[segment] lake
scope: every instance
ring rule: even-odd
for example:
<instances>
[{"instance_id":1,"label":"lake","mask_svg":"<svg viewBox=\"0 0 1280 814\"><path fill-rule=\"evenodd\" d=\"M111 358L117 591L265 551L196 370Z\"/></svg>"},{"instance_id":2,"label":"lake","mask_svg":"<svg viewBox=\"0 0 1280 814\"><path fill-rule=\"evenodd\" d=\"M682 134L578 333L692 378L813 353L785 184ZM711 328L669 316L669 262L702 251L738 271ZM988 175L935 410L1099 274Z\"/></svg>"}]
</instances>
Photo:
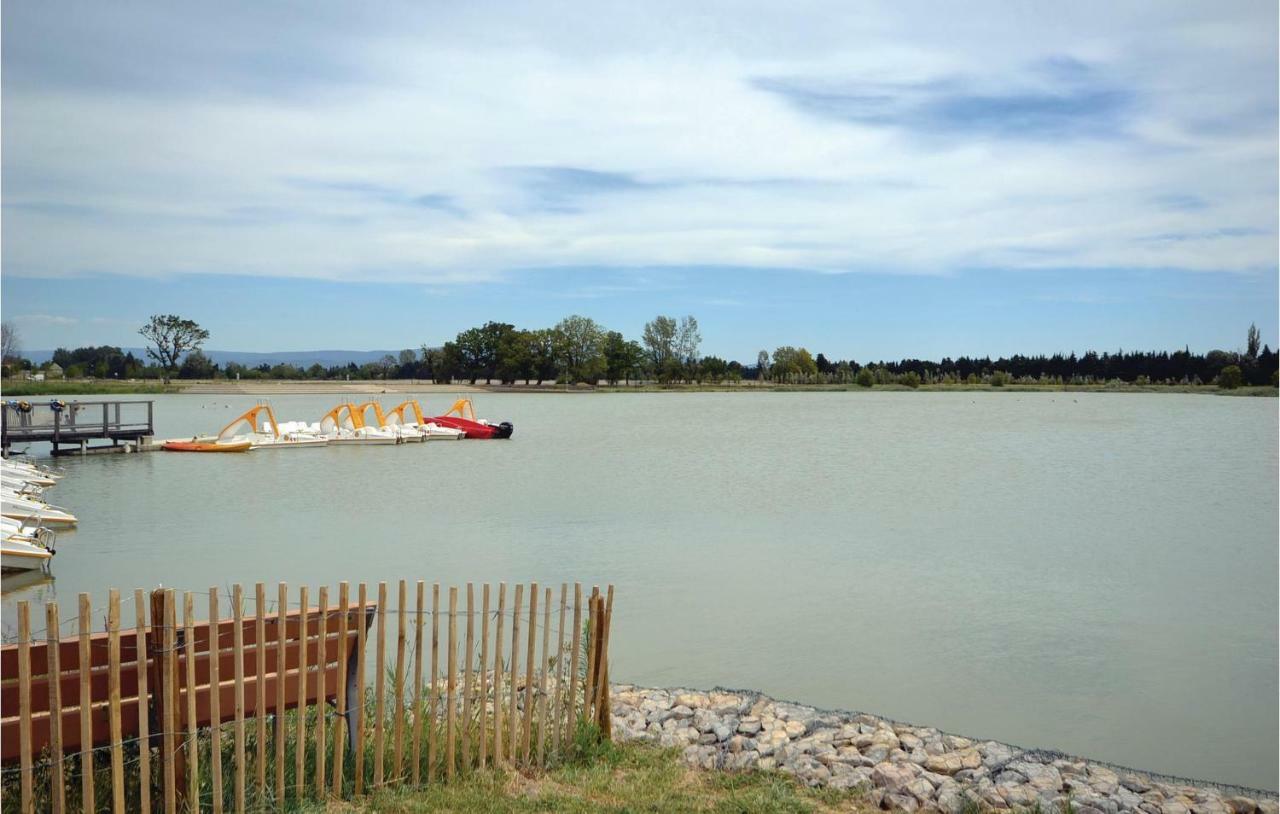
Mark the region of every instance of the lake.
<instances>
[{"instance_id":1,"label":"lake","mask_svg":"<svg viewBox=\"0 0 1280 814\"><path fill-rule=\"evenodd\" d=\"M5 629L11 634L14 598L71 602L84 590L102 607L107 589L166 586L196 590L256 581L319 584L420 578L443 583L577 580L617 586L611 678L644 684L742 687L825 707L863 710L959 733L1063 751L1159 772L1277 789L1277 400L1165 394L861 392L477 395L479 414L516 424L513 440L270 451L234 456L147 454L62 459L67 475L49 498L80 516L80 529L60 536L52 584L5 594ZM251 397L156 396L157 433L162 437L212 433L255 402ZM318 420L339 396L274 398L278 418ZM435 395L423 402L438 411L452 401Z\"/></svg>"}]
</instances>

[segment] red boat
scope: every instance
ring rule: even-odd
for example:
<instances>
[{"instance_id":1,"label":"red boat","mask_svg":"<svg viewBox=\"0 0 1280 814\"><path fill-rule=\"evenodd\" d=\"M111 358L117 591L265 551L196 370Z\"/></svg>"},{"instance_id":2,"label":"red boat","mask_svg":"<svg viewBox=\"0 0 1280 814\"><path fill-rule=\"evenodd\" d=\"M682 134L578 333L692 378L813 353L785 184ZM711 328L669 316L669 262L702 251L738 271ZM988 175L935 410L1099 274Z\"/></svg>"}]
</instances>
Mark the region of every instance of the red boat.
<instances>
[{"instance_id":1,"label":"red boat","mask_svg":"<svg viewBox=\"0 0 1280 814\"><path fill-rule=\"evenodd\" d=\"M510 422L501 422L496 424L476 418L472 402L467 398L462 398L457 400L451 408L444 415L433 417L427 420L440 426L463 430L467 439L506 439L512 436L514 427Z\"/></svg>"}]
</instances>

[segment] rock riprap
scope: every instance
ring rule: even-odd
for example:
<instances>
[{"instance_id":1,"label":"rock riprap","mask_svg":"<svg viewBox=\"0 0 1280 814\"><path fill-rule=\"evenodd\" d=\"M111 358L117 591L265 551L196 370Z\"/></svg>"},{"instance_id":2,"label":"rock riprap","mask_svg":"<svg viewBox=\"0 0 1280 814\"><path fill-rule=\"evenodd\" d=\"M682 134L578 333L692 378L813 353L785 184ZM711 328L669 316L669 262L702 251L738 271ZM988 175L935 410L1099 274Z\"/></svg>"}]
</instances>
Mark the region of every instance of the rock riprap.
<instances>
[{"instance_id":1,"label":"rock riprap","mask_svg":"<svg viewBox=\"0 0 1280 814\"><path fill-rule=\"evenodd\" d=\"M651 689L617 684L611 688L614 737L621 740L647 740L682 749L685 762L705 769L778 771L791 774L805 784L838 789L865 788L869 800L884 810L935 811L957 814L974 802L983 809L1064 812L1069 805L1076 814L1279 814L1275 797L1264 793L1240 794L1214 786L1184 785L1057 754L1025 750L993 741L977 741L940 732L934 728L905 725L863 713L830 712L772 699L757 693L720 690Z\"/></svg>"}]
</instances>

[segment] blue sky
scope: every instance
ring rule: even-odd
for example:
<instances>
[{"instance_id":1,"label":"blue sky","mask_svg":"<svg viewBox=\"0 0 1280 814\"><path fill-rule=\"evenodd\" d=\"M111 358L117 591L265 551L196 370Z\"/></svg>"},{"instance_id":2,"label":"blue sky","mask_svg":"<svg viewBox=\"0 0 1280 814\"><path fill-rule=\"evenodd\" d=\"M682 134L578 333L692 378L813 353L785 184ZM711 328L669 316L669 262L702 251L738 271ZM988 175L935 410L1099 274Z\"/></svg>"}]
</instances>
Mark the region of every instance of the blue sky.
<instances>
[{"instance_id":1,"label":"blue sky","mask_svg":"<svg viewBox=\"0 0 1280 814\"><path fill-rule=\"evenodd\" d=\"M635 337L655 313L698 316L707 352L742 359L786 343L856 359L1118 348L1238 347L1250 321L1277 344L1277 11L1275 3L935 4L788 4L557 4L553 6L284 4L5 4L3 12L3 231L0 311L30 349L91 343L138 344L135 329L151 312L181 312L211 329L210 348L246 351L417 347L492 318L534 328L578 312Z\"/></svg>"}]
</instances>

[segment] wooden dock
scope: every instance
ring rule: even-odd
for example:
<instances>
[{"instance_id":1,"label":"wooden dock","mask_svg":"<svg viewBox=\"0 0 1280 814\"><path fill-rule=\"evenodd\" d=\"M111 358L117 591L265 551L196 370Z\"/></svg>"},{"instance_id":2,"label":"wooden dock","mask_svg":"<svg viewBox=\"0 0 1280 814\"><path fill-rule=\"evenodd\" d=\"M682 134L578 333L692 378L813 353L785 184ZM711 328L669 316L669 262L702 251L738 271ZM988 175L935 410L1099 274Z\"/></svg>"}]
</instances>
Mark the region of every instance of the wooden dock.
<instances>
[{"instance_id":1,"label":"wooden dock","mask_svg":"<svg viewBox=\"0 0 1280 814\"><path fill-rule=\"evenodd\" d=\"M153 421L154 401L65 401L52 398L37 400L5 400L0 411L0 449L6 457L13 445L40 442L52 443L52 455L88 454L139 450L154 434ZM94 441L109 441L109 444L90 444Z\"/></svg>"}]
</instances>

